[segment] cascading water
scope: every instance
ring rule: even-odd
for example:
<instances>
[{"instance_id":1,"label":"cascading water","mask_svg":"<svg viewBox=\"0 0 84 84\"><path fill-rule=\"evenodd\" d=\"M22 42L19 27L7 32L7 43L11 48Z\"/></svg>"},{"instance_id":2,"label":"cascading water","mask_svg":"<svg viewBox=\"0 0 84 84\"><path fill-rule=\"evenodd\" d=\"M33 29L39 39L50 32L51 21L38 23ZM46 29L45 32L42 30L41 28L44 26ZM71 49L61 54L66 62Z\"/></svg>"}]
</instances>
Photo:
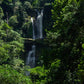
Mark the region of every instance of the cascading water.
<instances>
[{"instance_id":1,"label":"cascading water","mask_svg":"<svg viewBox=\"0 0 84 84\"><path fill-rule=\"evenodd\" d=\"M35 33L34 24L34 20L31 16L31 20L33 29L33 39L35 39Z\"/></svg>"},{"instance_id":2,"label":"cascading water","mask_svg":"<svg viewBox=\"0 0 84 84\"><path fill-rule=\"evenodd\" d=\"M31 20L33 29L33 39L39 39L43 38L42 23L43 15L43 10L40 11L42 12L37 11L37 16L34 20L31 16Z\"/></svg>"},{"instance_id":3,"label":"cascading water","mask_svg":"<svg viewBox=\"0 0 84 84\"><path fill-rule=\"evenodd\" d=\"M42 9L40 14L38 10L38 12L37 21L36 19L37 25L36 23L37 29L38 32L37 33L37 38L41 38L39 39L43 38L42 27L42 23L43 15L43 11Z\"/></svg>"},{"instance_id":4,"label":"cascading water","mask_svg":"<svg viewBox=\"0 0 84 84\"><path fill-rule=\"evenodd\" d=\"M27 65L31 66L31 68L35 67L35 45L32 45L32 49L33 50L29 51L27 59L26 64Z\"/></svg>"},{"instance_id":5,"label":"cascading water","mask_svg":"<svg viewBox=\"0 0 84 84\"><path fill-rule=\"evenodd\" d=\"M31 16L31 20L33 29L33 39L38 39L39 37L39 39L43 38L42 29L42 21L43 15L43 11L42 9L40 14L38 11L38 15L36 19L34 20ZM30 66L32 68L36 67L35 66L35 52L36 48L35 47L37 46L33 45L32 44L32 49L29 51L28 56L26 61L26 65ZM27 72L26 71L26 75L29 75L31 73Z\"/></svg>"},{"instance_id":6,"label":"cascading water","mask_svg":"<svg viewBox=\"0 0 84 84\"><path fill-rule=\"evenodd\" d=\"M26 61L26 65L31 67L32 68L36 67L35 66L35 47L37 46L33 45L32 46L32 50L29 51L28 56ZM27 76L30 75L30 72L26 71L26 74Z\"/></svg>"}]
</instances>

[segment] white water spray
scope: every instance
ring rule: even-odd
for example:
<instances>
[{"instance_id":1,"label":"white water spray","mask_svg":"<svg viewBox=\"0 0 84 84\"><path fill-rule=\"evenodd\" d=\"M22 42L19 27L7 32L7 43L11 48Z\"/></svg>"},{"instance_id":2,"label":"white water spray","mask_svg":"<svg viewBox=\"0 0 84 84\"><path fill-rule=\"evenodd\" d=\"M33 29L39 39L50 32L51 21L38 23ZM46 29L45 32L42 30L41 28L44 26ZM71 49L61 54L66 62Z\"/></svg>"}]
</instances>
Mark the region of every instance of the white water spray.
<instances>
[{"instance_id":1,"label":"white water spray","mask_svg":"<svg viewBox=\"0 0 84 84\"><path fill-rule=\"evenodd\" d=\"M43 11L42 9L40 14L38 11L37 22L37 29L38 31L37 38L41 38L39 39L43 38L43 37L42 24L43 15Z\"/></svg>"}]
</instances>

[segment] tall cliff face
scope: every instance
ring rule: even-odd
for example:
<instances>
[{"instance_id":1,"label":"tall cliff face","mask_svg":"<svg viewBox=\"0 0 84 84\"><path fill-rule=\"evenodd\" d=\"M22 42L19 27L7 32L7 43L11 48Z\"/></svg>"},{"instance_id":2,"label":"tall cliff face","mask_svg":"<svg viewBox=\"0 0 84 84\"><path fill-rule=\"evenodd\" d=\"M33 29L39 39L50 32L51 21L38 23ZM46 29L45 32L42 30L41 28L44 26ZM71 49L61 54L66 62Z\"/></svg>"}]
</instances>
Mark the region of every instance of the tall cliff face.
<instances>
[{"instance_id":1,"label":"tall cliff face","mask_svg":"<svg viewBox=\"0 0 84 84\"><path fill-rule=\"evenodd\" d=\"M45 29L50 30L52 27L53 23L52 19L52 15L51 8L52 10L52 5L46 5L44 6L44 10L43 23L43 27L44 35L46 35L46 33Z\"/></svg>"},{"instance_id":2,"label":"tall cliff face","mask_svg":"<svg viewBox=\"0 0 84 84\"><path fill-rule=\"evenodd\" d=\"M32 9L27 10L28 15L32 17L37 17L37 11L36 13L35 9L32 8Z\"/></svg>"},{"instance_id":3,"label":"tall cliff face","mask_svg":"<svg viewBox=\"0 0 84 84\"><path fill-rule=\"evenodd\" d=\"M45 7L33 8L27 11L29 16L33 17L34 19L34 23L36 23L38 22L36 21L37 20L38 12L37 11L41 12L42 8L43 10L43 12L44 16L43 14L42 25L43 25L42 28L43 35L45 38L46 34L46 31L44 30L51 30L53 24L52 17L51 8L52 10L52 5L51 4L47 5L43 6ZM30 26L30 28L28 30L28 36L27 34L28 38L31 38L33 32L30 31L32 31L32 26ZM35 35L37 31L36 32L36 28L35 29ZM38 24L40 24L40 23L39 21ZM37 26L34 24L35 27ZM30 33L31 32L31 35Z\"/></svg>"}]
</instances>

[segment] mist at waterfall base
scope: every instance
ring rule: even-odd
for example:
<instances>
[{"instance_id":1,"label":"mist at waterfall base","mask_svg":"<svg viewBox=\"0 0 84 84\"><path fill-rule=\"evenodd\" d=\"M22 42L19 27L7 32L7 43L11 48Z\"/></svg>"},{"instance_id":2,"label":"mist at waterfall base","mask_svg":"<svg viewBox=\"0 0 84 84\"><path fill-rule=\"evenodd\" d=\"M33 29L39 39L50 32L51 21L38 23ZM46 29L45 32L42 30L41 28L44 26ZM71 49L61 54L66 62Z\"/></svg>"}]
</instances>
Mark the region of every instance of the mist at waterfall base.
<instances>
[{"instance_id":1,"label":"mist at waterfall base","mask_svg":"<svg viewBox=\"0 0 84 84\"><path fill-rule=\"evenodd\" d=\"M37 11L37 15L38 14L36 18L35 19L31 17L32 26L33 30L33 34L32 38L35 39L42 39L43 38L43 34L42 31L43 33L42 28L42 24L43 14L43 10L40 11L42 12ZM28 55L26 59L26 66L30 66L30 68L34 68L36 64L36 53L35 55L36 51L36 45L35 44L31 44L33 45L30 47L32 47L30 51L29 50ZM26 75L30 75L30 72L26 71Z\"/></svg>"}]
</instances>

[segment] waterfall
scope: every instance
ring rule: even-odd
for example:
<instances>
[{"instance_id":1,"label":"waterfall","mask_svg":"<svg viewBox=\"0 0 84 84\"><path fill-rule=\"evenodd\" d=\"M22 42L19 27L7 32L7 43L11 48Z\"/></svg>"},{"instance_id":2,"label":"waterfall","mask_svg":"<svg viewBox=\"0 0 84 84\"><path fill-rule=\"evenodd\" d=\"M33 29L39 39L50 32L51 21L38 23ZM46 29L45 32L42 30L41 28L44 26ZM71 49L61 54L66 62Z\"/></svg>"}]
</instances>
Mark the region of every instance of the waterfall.
<instances>
[{"instance_id":1,"label":"waterfall","mask_svg":"<svg viewBox=\"0 0 84 84\"><path fill-rule=\"evenodd\" d=\"M34 20L31 16L31 20L33 29L33 39L35 39L35 33L34 24Z\"/></svg>"},{"instance_id":2,"label":"waterfall","mask_svg":"<svg viewBox=\"0 0 84 84\"><path fill-rule=\"evenodd\" d=\"M43 38L42 23L43 17L43 10L40 11L42 12L37 11L37 16L34 20L31 16L31 20L33 29L33 39L39 39Z\"/></svg>"},{"instance_id":3,"label":"waterfall","mask_svg":"<svg viewBox=\"0 0 84 84\"><path fill-rule=\"evenodd\" d=\"M27 59L26 64L27 65L31 66L31 68L35 67L35 45L32 45L32 50L29 51Z\"/></svg>"},{"instance_id":4,"label":"waterfall","mask_svg":"<svg viewBox=\"0 0 84 84\"><path fill-rule=\"evenodd\" d=\"M36 51L35 47L37 46L33 45L32 44L32 49L29 51L26 62L26 65L31 67L32 68L36 67L35 66L35 49ZM26 71L26 75L30 75L30 72Z\"/></svg>"},{"instance_id":5,"label":"waterfall","mask_svg":"<svg viewBox=\"0 0 84 84\"><path fill-rule=\"evenodd\" d=\"M36 20L37 24L36 23L37 27L37 31L38 30L37 34L37 38L43 38L43 36L42 32L43 34L42 29L42 23L43 15L43 11L42 9L40 14L38 10L37 22Z\"/></svg>"},{"instance_id":6,"label":"waterfall","mask_svg":"<svg viewBox=\"0 0 84 84\"><path fill-rule=\"evenodd\" d=\"M35 19L31 17L32 26L33 30L33 37L31 38L36 39L41 38L39 39L43 38L42 29L42 22L43 14L43 10L41 10L41 14L38 10L37 13L38 14L36 19L34 20ZM35 66L35 57L36 45L33 44L32 47L33 48L29 51L28 56L26 60L26 65L30 66L32 68L36 67ZM26 71L26 75L29 75L31 73L27 72Z\"/></svg>"}]
</instances>

